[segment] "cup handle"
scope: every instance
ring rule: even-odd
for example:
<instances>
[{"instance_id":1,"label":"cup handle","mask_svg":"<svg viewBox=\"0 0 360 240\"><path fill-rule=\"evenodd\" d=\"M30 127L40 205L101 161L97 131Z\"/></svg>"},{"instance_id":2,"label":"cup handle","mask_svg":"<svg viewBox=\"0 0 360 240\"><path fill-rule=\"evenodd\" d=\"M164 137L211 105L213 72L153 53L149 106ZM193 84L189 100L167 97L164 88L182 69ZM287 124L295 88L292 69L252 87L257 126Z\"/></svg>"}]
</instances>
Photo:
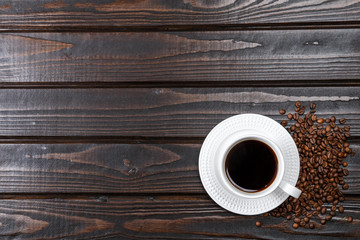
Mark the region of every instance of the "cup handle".
<instances>
[{"instance_id":1,"label":"cup handle","mask_svg":"<svg viewBox=\"0 0 360 240\"><path fill-rule=\"evenodd\" d=\"M295 198L299 198L300 194L301 196L302 191L286 182L281 182L279 186L282 190L290 195Z\"/></svg>"}]
</instances>

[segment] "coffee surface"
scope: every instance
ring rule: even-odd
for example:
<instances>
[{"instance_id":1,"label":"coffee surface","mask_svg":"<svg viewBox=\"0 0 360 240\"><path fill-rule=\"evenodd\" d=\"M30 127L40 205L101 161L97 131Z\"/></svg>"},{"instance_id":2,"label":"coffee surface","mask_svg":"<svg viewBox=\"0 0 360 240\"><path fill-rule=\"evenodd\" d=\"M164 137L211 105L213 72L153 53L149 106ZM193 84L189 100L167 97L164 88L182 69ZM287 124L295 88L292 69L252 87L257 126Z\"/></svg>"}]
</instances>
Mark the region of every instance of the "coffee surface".
<instances>
[{"instance_id":1,"label":"coffee surface","mask_svg":"<svg viewBox=\"0 0 360 240\"><path fill-rule=\"evenodd\" d=\"M239 189L246 192L257 192L263 190L272 184L276 176L278 167L278 160L273 150L266 144L260 141L254 140L247 140L234 145L227 155L225 162L225 169L227 177L234 186Z\"/></svg>"}]
</instances>

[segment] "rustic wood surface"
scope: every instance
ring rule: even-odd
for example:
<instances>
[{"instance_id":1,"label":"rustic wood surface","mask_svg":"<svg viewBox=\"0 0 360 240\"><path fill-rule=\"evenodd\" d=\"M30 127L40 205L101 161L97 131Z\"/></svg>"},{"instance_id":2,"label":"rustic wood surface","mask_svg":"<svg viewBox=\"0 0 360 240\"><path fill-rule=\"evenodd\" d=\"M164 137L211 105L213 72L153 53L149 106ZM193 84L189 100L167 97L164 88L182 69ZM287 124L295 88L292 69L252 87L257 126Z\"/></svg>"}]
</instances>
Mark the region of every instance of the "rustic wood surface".
<instances>
[{"instance_id":1,"label":"rustic wood surface","mask_svg":"<svg viewBox=\"0 0 360 240\"><path fill-rule=\"evenodd\" d=\"M1 222L0 234L3 239L147 239L277 239L309 239L314 240L347 238L345 239L360 239L360 223L359 198L349 198L344 202L345 214L338 214L324 226L319 223L320 219L314 218L317 230L300 228L295 230L291 227L290 222L283 218L256 216L243 216L234 214L222 209L206 196L153 196L136 196L118 197L98 196L90 198L78 197L64 199L60 198L48 199L44 198L32 199L14 199L0 200ZM356 220L350 224L346 220L350 213ZM257 220L263 221L263 225L260 229L255 226Z\"/></svg>"},{"instance_id":2,"label":"rustic wood surface","mask_svg":"<svg viewBox=\"0 0 360 240\"><path fill-rule=\"evenodd\" d=\"M117 194L170 194L206 194L200 181L197 158L200 150L200 144L30 144L1 144L0 149L0 163L2 167L0 171L1 188L3 193L9 194L14 193L86 193ZM344 178L351 188L344 193L351 194L360 194L360 143L352 143L351 148L357 152L355 156L346 158L350 175Z\"/></svg>"},{"instance_id":3,"label":"rustic wood surface","mask_svg":"<svg viewBox=\"0 0 360 240\"><path fill-rule=\"evenodd\" d=\"M360 21L360 4L359 0L344 1L340 0L290 1L268 1L264 0L254 1L228 0L213 1L197 0L138 0L134 1L114 0L42 0L38 1L28 0L17 1L9 0L3 0L0 7L1 15L0 20L2 29L40 29L49 30L76 29L80 27L97 30L106 27L111 29L115 27L149 27L169 25L173 26L184 25L188 28L195 25L219 25L238 24L311 23L328 22L332 24L347 21L356 22Z\"/></svg>"},{"instance_id":4,"label":"rustic wood surface","mask_svg":"<svg viewBox=\"0 0 360 240\"><path fill-rule=\"evenodd\" d=\"M2 0L0 7L0 239L310 239L360 239L360 0L271 1L263 0L256 1L224 0L216 1L196 0L39 0ZM198 170L198 157L201 145L208 132L219 122L232 115L251 112L266 115L279 122L286 117L278 115L281 107L292 113L297 100L309 106L312 101L317 103L319 117L346 117L352 135L349 141L356 154L346 159L350 175L345 178L350 187L345 193L345 214L338 214L323 227L316 218L316 229L293 229L288 221L282 218L236 215L222 209L211 200L201 185ZM257 220L263 221L262 229L254 227ZM351 224L346 221L349 215L355 218Z\"/></svg>"},{"instance_id":5,"label":"rustic wood surface","mask_svg":"<svg viewBox=\"0 0 360 240\"><path fill-rule=\"evenodd\" d=\"M110 136L183 137L205 137L210 130L222 120L235 114L248 113L257 113L265 115L279 121L287 117L279 115L279 109L284 108L294 112L294 105L297 100L309 105L312 100L318 103L318 115L326 117L333 115L338 119L343 116L348 119L346 124L351 125L351 132L353 136L360 136L360 87L328 87L326 91L321 87L295 87L259 88L208 88L103 88L65 89L61 88L51 89L0 89L0 135L8 136Z\"/></svg>"},{"instance_id":6,"label":"rustic wood surface","mask_svg":"<svg viewBox=\"0 0 360 240\"><path fill-rule=\"evenodd\" d=\"M316 30L309 30L227 31L185 32L137 32L103 33L8 33L0 34L2 45L2 61L0 61L0 80L5 83L58 83L71 82L75 83L94 82L128 83L151 82L171 83L184 82L211 82L211 84L223 84L227 82L245 82L249 84L261 80L261 85L270 85L280 81L291 83L298 80L313 82L321 82L356 83L360 74L359 64L360 60L360 29L336 29Z\"/></svg>"}]
</instances>

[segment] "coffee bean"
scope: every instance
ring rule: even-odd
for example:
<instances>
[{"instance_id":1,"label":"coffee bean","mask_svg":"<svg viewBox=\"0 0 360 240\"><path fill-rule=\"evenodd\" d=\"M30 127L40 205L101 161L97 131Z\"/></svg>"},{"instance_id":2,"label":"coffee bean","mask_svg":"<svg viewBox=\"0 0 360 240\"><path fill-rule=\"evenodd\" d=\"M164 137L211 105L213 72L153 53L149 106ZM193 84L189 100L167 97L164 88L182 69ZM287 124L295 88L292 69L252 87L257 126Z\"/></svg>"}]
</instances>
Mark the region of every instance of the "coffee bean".
<instances>
[{"instance_id":1,"label":"coffee bean","mask_svg":"<svg viewBox=\"0 0 360 240\"><path fill-rule=\"evenodd\" d=\"M321 219L320 223L323 225L327 224L326 223L326 220L325 219Z\"/></svg>"},{"instance_id":2,"label":"coffee bean","mask_svg":"<svg viewBox=\"0 0 360 240\"><path fill-rule=\"evenodd\" d=\"M287 121L283 120L281 123L282 126L286 126L288 124Z\"/></svg>"},{"instance_id":3,"label":"coffee bean","mask_svg":"<svg viewBox=\"0 0 360 240\"><path fill-rule=\"evenodd\" d=\"M299 108L301 106L301 102L297 101L295 104L296 108Z\"/></svg>"},{"instance_id":4,"label":"coffee bean","mask_svg":"<svg viewBox=\"0 0 360 240\"><path fill-rule=\"evenodd\" d=\"M310 105L310 109L313 110L316 108L316 104L315 103L311 103Z\"/></svg>"},{"instance_id":5,"label":"coffee bean","mask_svg":"<svg viewBox=\"0 0 360 240\"><path fill-rule=\"evenodd\" d=\"M344 213L344 208L341 204L338 209L340 213Z\"/></svg>"},{"instance_id":6,"label":"coffee bean","mask_svg":"<svg viewBox=\"0 0 360 240\"><path fill-rule=\"evenodd\" d=\"M347 220L350 224L353 220L353 219L350 215Z\"/></svg>"},{"instance_id":7,"label":"coffee bean","mask_svg":"<svg viewBox=\"0 0 360 240\"><path fill-rule=\"evenodd\" d=\"M336 211L336 205L334 205L331 207L331 211Z\"/></svg>"},{"instance_id":8,"label":"coffee bean","mask_svg":"<svg viewBox=\"0 0 360 240\"><path fill-rule=\"evenodd\" d=\"M293 225L292 225L294 229L296 229L300 226L299 225L298 223L293 223Z\"/></svg>"},{"instance_id":9,"label":"coffee bean","mask_svg":"<svg viewBox=\"0 0 360 240\"><path fill-rule=\"evenodd\" d=\"M311 220L307 217L306 217L303 219L305 223L307 223Z\"/></svg>"},{"instance_id":10,"label":"coffee bean","mask_svg":"<svg viewBox=\"0 0 360 240\"><path fill-rule=\"evenodd\" d=\"M289 204L287 204L287 209L290 213L292 209L292 206Z\"/></svg>"},{"instance_id":11,"label":"coffee bean","mask_svg":"<svg viewBox=\"0 0 360 240\"><path fill-rule=\"evenodd\" d=\"M345 118L341 118L339 121L340 124L344 124L346 121L346 119Z\"/></svg>"},{"instance_id":12,"label":"coffee bean","mask_svg":"<svg viewBox=\"0 0 360 240\"><path fill-rule=\"evenodd\" d=\"M262 225L260 221L256 221L256 225L257 227L261 227L261 225Z\"/></svg>"},{"instance_id":13,"label":"coffee bean","mask_svg":"<svg viewBox=\"0 0 360 240\"><path fill-rule=\"evenodd\" d=\"M309 226L310 229L314 229L315 227L316 226L312 223L310 223Z\"/></svg>"},{"instance_id":14,"label":"coffee bean","mask_svg":"<svg viewBox=\"0 0 360 240\"><path fill-rule=\"evenodd\" d=\"M300 221L299 225L302 227L305 227L306 223L304 221Z\"/></svg>"},{"instance_id":15,"label":"coffee bean","mask_svg":"<svg viewBox=\"0 0 360 240\"><path fill-rule=\"evenodd\" d=\"M319 118L318 120L317 118L317 123L321 124L324 123L324 119L323 118Z\"/></svg>"},{"instance_id":16,"label":"coffee bean","mask_svg":"<svg viewBox=\"0 0 360 240\"><path fill-rule=\"evenodd\" d=\"M293 117L293 116L290 112L287 116L290 121Z\"/></svg>"},{"instance_id":17,"label":"coffee bean","mask_svg":"<svg viewBox=\"0 0 360 240\"><path fill-rule=\"evenodd\" d=\"M294 222L297 223L298 223L302 220L300 218L296 217L295 219L294 217Z\"/></svg>"},{"instance_id":18,"label":"coffee bean","mask_svg":"<svg viewBox=\"0 0 360 240\"><path fill-rule=\"evenodd\" d=\"M289 220L293 219L292 218L292 216L291 215L287 215L286 219Z\"/></svg>"},{"instance_id":19,"label":"coffee bean","mask_svg":"<svg viewBox=\"0 0 360 240\"><path fill-rule=\"evenodd\" d=\"M329 203L330 203L334 200L333 196L330 195L326 197L326 201Z\"/></svg>"},{"instance_id":20,"label":"coffee bean","mask_svg":"<svg viewBox=\"0 0 360 240\"><path fill-rule=\"evenodd\" d=\"M325 214L326 212L326 207L322 207L321 210L321 214Z\"/></svg>"},{"instance_id":21,"label":"coffee bean","mask_svg":"<svg viewBox=\"0 0 360 240\"><path fill-rule=\"evenodd\" d=\"M326 127L326 132L330 132L331 131L331 127L332 126L328 125Z\"/></svg>"},{"instance_id":22,"label":"coffee bean","mask_svg":"<svg viewBox=\"0 0 360 240\"><path fill-rule=\"evenodd\" d=\"M345 184L341 187L345 190L349 189L349 185L347 184Z\"/></svg>"},{"instance_id":23,"label":"coffee bean","mask_svg":"<svg viewBox=\"0 0 360 240\"><path fill-rule=\"evenodd\" d=\"M330 221L332 218L332 216L330 215L328 215L325 217L326 221Z\"/></svg>"},{"instance_id":24,"label":"coffee bean","mask_svg":"<svg viewBox=\"0 0 360 240\"><path fill-rule=\"evenodd\" d=\"M286 113L286 110L284 109L280 109L279 113L282 115Z\"/></svg>"}]
</instances>

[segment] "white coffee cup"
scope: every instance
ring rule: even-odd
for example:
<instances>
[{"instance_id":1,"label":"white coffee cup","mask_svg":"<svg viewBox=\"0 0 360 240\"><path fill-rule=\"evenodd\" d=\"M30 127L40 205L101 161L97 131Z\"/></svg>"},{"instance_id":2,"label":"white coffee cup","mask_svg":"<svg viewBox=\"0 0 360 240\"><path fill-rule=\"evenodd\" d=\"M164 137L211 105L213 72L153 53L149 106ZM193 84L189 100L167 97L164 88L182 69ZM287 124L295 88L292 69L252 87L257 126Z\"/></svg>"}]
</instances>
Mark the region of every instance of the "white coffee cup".
<instances>
[{"instance_id":1,"label":"white coffee cup","mask_svg":"<svg viewBox=\"0 0 360 240\"><path fill-rule=\"evenodd\" d=\"M284 168L286 159L284 159L283 155L279 147L275 143L262 133L255 130L243 130L234 133L226 138L220 145L216 153L216 159L215 174L218 181L224 188L236 195L246 198L260 198L265 196L273 192L278 188L295 198L299 197L302 191L288 183L283 179L285 166ZM263 189L255 192L249 192L243 191L233 185L228 178L226 174L225 168L225 164L226 158L229 152L234 146L243 141L247 141L248 140L254 140L262 142L269 146L275 154L278 162L276 174L274 180L270 184L270 185Z\"/></svg>"}]
</instances>

